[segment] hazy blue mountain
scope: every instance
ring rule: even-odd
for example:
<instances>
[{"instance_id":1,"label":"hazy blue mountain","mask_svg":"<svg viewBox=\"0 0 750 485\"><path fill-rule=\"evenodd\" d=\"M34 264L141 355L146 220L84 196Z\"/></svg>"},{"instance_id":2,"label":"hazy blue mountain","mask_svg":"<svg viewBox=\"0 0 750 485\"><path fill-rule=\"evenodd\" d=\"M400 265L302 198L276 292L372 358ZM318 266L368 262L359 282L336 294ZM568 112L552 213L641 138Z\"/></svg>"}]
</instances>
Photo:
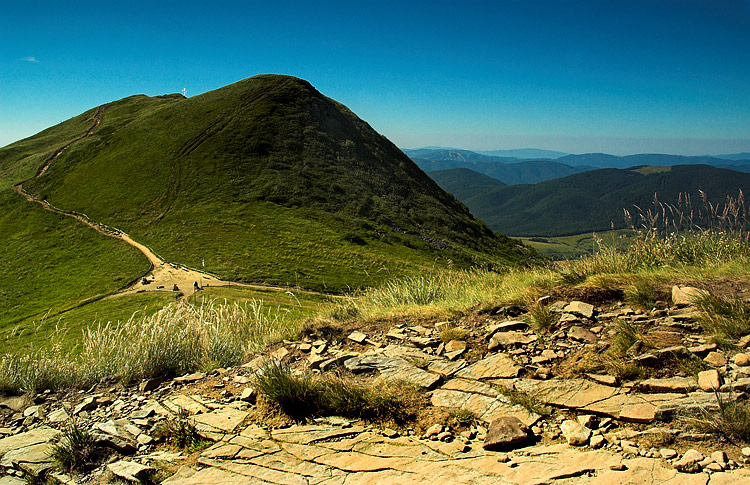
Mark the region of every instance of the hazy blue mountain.
<instances>
[{"instance_id":1,"label":"hazy blue mountain","mask_svg":"<svg viewBox=\"0 0 750 485\"><path fill-rule=\"evenodd\" d=\"M565 156L557 159L558 162L573 166L577 166L586 165L601 168L626 168L641 165L659 166L690 165L701 164L714 166L727 165L727 159L721 159L716 157L702 156L686 156L663 154L640 154L624 156L621 157L602 153L588 153L590 154L570 155Z\"/></svg>"},{"instance_id":2,"label":"hazy blue mountain","mask_svg":"<svg viewBox=\"0 0 750 485\"><path fill-rule=\"evenodd\" d=\"M750 152L740 152L742 153L730 154L716 155L713 157L717 158L729 160L742 160L749 161L750 163Z\"/></svg>"},{"instance_id":3,"label":"hazy blue mountain","mask_svg":"<svg viewBox=\"0 0 750 485\"><path fill-rule=\"evenodd\" d=\"M474 162L500 162L519 161L514 158L505 158L492 156L482 155L473 151L457 149L441 149L424 148L420 149L407 149L403 150L406 155L413 159L418 158L436 161L451 161Z\"/></svg>"},{"instance_id":4,"label":"hazy blue mountain","mask_svg":"<svg viewBox=\"0 0 750 485\"><path fill-rule=\"evenodd\" d=\"M523 161L517 163L497 162L472 162L457 160L431 160L416 158L411 158L424 172L431 172L461 168L470 169L498 180L508 185L523 184L531 184L562 177L592 169L592 167L573 167L549 160Z\"/></svg>"},{"instance_id":5,"label":"hazy blue mountain","mask_svg":"<svg viewBox=\"0 0 750 485\"><path fill-rule=\"evenodd\" d=\"M498 150L493 150L485 151L475 150L476 153L492 156L517 158L522 160L537 159L556 159L568 155L567 153L556 151L531 148L524 148L522 149Z\"/></svg>"}]
</instances>

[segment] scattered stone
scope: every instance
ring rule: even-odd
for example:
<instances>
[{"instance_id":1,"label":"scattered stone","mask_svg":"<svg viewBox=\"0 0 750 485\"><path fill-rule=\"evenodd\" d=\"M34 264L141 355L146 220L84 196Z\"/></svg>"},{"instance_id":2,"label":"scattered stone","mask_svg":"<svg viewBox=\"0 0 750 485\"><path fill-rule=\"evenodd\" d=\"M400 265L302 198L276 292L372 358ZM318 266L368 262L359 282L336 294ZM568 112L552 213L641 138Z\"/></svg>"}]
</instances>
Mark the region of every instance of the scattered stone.
<instances>
[{"instance_id":1,"label":"scattered stone","mask_svg":"<svg viewBox=\"0 0 750 485\"><path fill-rule=\"evenodd\" d=\"M503 416L492 421L489 426L487 434L484 441L483 448L487 450L506 449L511 448L516 444L522 443L529 438L528 428L517 417L509 416Z\"/></svg>"},{"instance_id":2,"label":"scattered stone","mask_svg":"<svg viewBox=\"0 0 750 485\"><path fill-rule=\"evenodd\" d=\"M652 393L687 393L695 390L698 385L696 379L684 377L672 377L670 378L652 378L642 381L639 386L642 391Z\"/></svg>"},{"instance_id":3,"label":"scattered stone","mask_svg":"<svg viewBox=\"0 0 750 485\"><path fill-rule=\"evenodd\" d=\"M660 456L666 460L670 460L675 458L679 455L678 454L675 450L667 448L663 448L659 450L659 452Z\"/></svg>"},{"instance_id":4,"label":"scattered stone","mask_svg":"<svg viewBox=\"0 0 750 485\"><path fill-rule=\"evenodd\" d=\"M560 425L561 430L569 445L576 446L585 446L588 442L591 435L591 430L577 422L572 420L566 420Z\"/></svg>"},{"instance_id":5,"label":"scattered stone","mask_svg":"<svg viewBox=\"0 0 750 485\"><path fill-rule=\"evenodd\" d=\"M587 329L583 327L579 326L573 326L568 330L567 334L568 338L579 341L589 343L597 343L597 337L594 333Z\"/></svg>"},{"instance_id":6,"label":"scattered stone","mask_svg":"<svg viewBox=\"0 0 750 485\"><path fill-rule=\"evenodd\" d=\"M139 386L139 392L147 392L152 391L158 388L163 382L163 378L151 378L153 379L148 379L141 382Z\"/></svg>"},{"instance_id":7,"label":"scattered stone","mask_svg":"<svg viewBox=\"0 0 750 485\"><path fill-rule=\"evenodd\" d=\"M254 388L250 387L245 387L242 391L239 396L239 400L250 403L254 403L257 398L257 393Z\"/></svg>"},{"instance_id":8,"label":"scattered stone","mask_svg":"<svg viewBox=\"0 0 750 485\"><path fill-rule=\"evenodd\" d=\"M606 444L606 438L605 438L601 435L594 435L590 438L589 445L592 449L597 449L601 447L605 444Z\"/></svg>"},{"instance_id":9,"label":"scattered stone","mask_svg":"<svg viewBox=\"0 0 750 485\"><path fill-rule=\"evenodd\" d=\"M207 374L200 372L189 374L179 377L175 378L173 381L180 384L192 383L205 378Z\"/></svg>"},{"instance_id":10,"label":"scattered stone","mask_svg":"<svg viewBox=\"0 0 750 485\"><path fill-rule=\"evenodd\" d=\"M696 355L701 357L707 355L711 351L717 349L716 344L703 344L695 346L689 347L688 351Z\"/></svg>"},{"instance_id":11,"label":"scattered stone","mask_svg":"<svg viewBox=\"0 0 750 485\"><path fill-rule=\"evenodd\" d=\"M655 367L659 365L661 361L657 356L651 353L645 353L636 357L634 360L637 364L647 367Z\"/></svg>"},{"instance_id":12,"label":"scattered stone","mask_svg":"<svg viewBox=\"0 0 750 485\"><path fill-rule=\"evenodd\" d=\"M681 472L690 473L698 473L701 469L700 463L705 457L699 452L693 449L690 449L683 455L684 456L673 464L674 468Z\"/></svg>"},{"instance_id":13,"label":"scattered stone","mask_svg":"<svg viewBox=\"0 0 750 485\"><path fill-rule=\"evenodd\" d=\"M741 354L736 354L733 359L733 363L738 366L744 367L746 366L750 366L750 355L743 353L739 353Z\"/></svg>"},{"instance_id":14,"label":"scattered stone","mask_svg":"<svg viewBox=\"0 0 750 485\"><path fill-rule=\"evenodd\" d=\"M579 301L573 301L564 307L563 312L569 313L581 316L587 318L592 318L594 311L594 306L590 304Z\"/></svg>"},{"instance_id":15,"label":"scattered stone","mask_svg":"<svg viewBox=\"0 0 750 485\"><path fill-rule=\"evenodd\" d=\"M610 465L610 470L617 471L623 471L627 470L627 468L624 464L620 462L621 463L615 463Z\"/></svg>"},{"instance_id":16,"label":"scattered stone","mask_svg":"<svg viewBox=\"0 0 750 485\"><path fill-rule=\"evenodd\" d=\"M438 423L429 427L425 432L423 436L424 439L429 439L435 437L437 437L443 430L443 425L442 425Z\"/></svg>"},{"instance_id":17,"label":"scattered stone","mask_svg":"<svg viewBox=\"0 0 750 485\"><path fill-rule=\"evenodd\" d=\"M721 378L718 370L715 369L711 370L703 371L698 373L698 386L704 391L711 392L717 390L721 387Z\"/></svg>"},{"instance_id":18,"label":"scattered stone","mask_svg":"<svg viewBox=\"0 0 750 485\"><path fill-rule=\"evenodd\" d=\"M739 348L747 348L750 344L750 334L744 336L739 339L738 344L737 344Z\"/></svg>"},{"instance_id":19,"label":"scattered stone","mask_svg":"<svg viewBox=\"0 0 750 485\"><path fill-rule=\"evenodd\" d=\"M364 333L360 331L353 331L353 332L349 334L348 338L356 343L360 344L364 344L367 339L367 335Z\"/></svg>"},{"instance_id":20,"label":"scattered stone","mask_svg":"<svg viewBox=\"0 0 750 485\"><path fill-rule=\"evenodd\" d=\"M618 382L617 377L609 375L597 374L587 374L586 376L590 379L600 384L608 386L613 386L611 387L617 386Z\"/></svg>"},{"instance_id":21,"label":"scattered stone","mask_svg":"<svg viewBox=\"0 0 750 485\"><path fill-rule=\"evenodd\" d=\"M719 367L727 364L727 360L726 355L720 351L711 351L704 359L704 361L711 365L715 367Z\"/></svg>"},{"instance_id":22,"label":"scattered stone","mask_svg":"<svg viewBox=\"0 0 750 485\"><path fill-rule=\"evenodd\" d=\"M148 480L156 472L155 468L143 465L132 461L121 460L107 465L107 469L116 476L124 480L138 483L142 483Z\"/></svg>"},{"instance_id":23,"label":"scattered stone","mask_svg":"<svg viewBox=\"0 0 750 485\"><path fill-rule=\"evenodd\" d=\"M82 401L74 408L73 413L75 415L77 415L84 411L90 411L96 408L98 405L94 396L91 396L86 398Z\"/></svg>"},{"instance_id":24,"label":"scattered stone","mask_svg":"<svg viewBox=\"0 0 750 485\"><path fill-rule=\"evenodd\" d=\"M444 349L445 357L450 360L454 360L461 356L467 349L467 345L465 341L456 340L452 340L446 344Z\"/></svg>"},{"instance_id":25,"label":"scattered stone","mask_svg":"<svg viewBox=\"0 0 750 485\"><path fill-rule=\"evenodd\" d=\"M527 335L521 332L515 331L508 331L504 332L498 332L493 335L488 344L488 350L493 351L499 348L514 348L524 346L537 340L536 335Z\"/></svg>"},{"instance_id":26,"label":"scattered stone","mask_svg":"<svg viewBox=\"0 0 750 485\"><path fill-rule=\"evenodd\" d=\"M711 453L710 457L714 462L723 466L725 466L728 462L728 458L725 452L720 450L719 451L715 451Z\"/></svg>"},{"instance_id":27,"label":"scattered stone","mask_svg":"<svg viewBox=\"0 0 750 485\"><path fill-rule=\"evenodd\" d=\"M596 429L596 425L599 419L594 415L580 415L576 418L581 425L590 429Z\"/></svg>"}]
</instances>

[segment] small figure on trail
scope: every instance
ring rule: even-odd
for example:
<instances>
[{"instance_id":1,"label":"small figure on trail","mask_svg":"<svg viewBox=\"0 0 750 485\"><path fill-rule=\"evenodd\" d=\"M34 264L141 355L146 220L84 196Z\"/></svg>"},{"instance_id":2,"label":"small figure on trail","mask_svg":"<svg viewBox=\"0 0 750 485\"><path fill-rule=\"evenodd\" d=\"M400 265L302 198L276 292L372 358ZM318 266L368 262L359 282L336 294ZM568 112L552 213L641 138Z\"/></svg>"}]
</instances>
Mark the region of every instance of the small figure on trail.
<instances>
[{"instance_id":1,"label":"small figure on trail","mask_svg":"<svg viewBox=\"0 0 750 485\"><path fill-rule=\"evenodd\" d=\"M146 285L150 283L146 277L143 277L141 281L142 286L143 285Z\"/></svg>"},{"instance_id":2,"label":"small figure on trail","mask_svg":"<svg viewBox=\"0 0 750 485\"><path fill-rule=\"evenodd\" d=\"M179 291L179 288L177 284L174 284L173 287L172 291Z\"/></svg>"},{"instance_id":3,"label":"small figure on trail","mask_svg":"<svg viewBox=\"0 0 750 485\"><path fill-rule=\"evenodd\" d=\"M200 288L197 281L194 281L194 290L199 292Z\"/></svg>"}]
</instances>

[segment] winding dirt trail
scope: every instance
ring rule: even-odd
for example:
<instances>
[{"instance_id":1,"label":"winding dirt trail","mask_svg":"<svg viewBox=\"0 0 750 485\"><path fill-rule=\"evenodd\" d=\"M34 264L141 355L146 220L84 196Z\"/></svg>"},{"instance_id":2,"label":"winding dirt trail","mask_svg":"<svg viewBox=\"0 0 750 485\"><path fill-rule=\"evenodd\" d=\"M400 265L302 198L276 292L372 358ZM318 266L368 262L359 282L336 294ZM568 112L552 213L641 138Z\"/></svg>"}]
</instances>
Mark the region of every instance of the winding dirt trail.
<instances>
[{"instance_id":1,"label":"winding dirt trail","mask_svg":"<svg viewBox=\"0 0 750 485\"><path fill-rule=\"evenodd\" d=\"M287 290L287 288L271 286L246 284L222 280L208 273L167 262L160 257L147 246L132 239L127 233L99 222L92 221L84 214L55 207L46 200L39 200L25 190L22 182L15 186L16 192L24 197L27 201L40 204L45 210L68 217L72 218L106 236L119 239L139 250L151 263L151 269L135 283L107 297L108 298L135 293L159 291L178 291L187 297L196 292L196 286L201 289L205 286L238 286L250 288ZM75 143L84 139L93 134L95 130L101 123L103 113L107 105L100 106L94 115L94 123L84 134L59 149L48 159L37 173L34 178L38 178L46 172L54 161L58 159L66 149Z\"/></svg>"}]
</instances>

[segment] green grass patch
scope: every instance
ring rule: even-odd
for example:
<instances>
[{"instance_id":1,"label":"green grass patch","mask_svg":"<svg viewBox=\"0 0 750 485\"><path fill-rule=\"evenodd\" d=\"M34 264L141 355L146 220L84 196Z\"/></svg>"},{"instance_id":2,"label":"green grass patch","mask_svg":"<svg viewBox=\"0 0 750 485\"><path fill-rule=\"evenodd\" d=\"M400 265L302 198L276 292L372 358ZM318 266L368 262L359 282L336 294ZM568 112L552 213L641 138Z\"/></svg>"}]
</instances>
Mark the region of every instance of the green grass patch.
<instances>
[{"instance_id":1,"label":"green grass patch","mask_svg":"<svg viewBox=\"0 0 750 485\"><path fill-rule=\"evenodd\" d=\"M4 250L0 252L0 265L3 269L3 276L0 280L0 331L32 318L38 319L46 313L52 316L118 290L145 273L149 268L149 262L138 250L121 241L104 236L70 218L45 211L41 206L29 202L11 190L2 190L0 196L0 244Z\"/></svg>"},{"instance_id":2,"label":"green grass patch","mask_svg":"<svg viewBox=\"0 0 750 485\"><path fill-rule=\"evenodd\" d=\"M318 416L344 416L382 422L392 421L401 424L415 419L419 402L418 390L404 383L381 384L376 386L356 383L352 380L329 374L319 377L304 373L295 374L287 367L273 361L268 363L256 374L255 385L257 389L265 398L279 406L282 412L296 419Z\"/></svg>"},{"instance_id":3,"label":"green grass patch","mask_svg":"<svg viewBox=\"0 0 750 485\"><path fill-rule=\"evenodd\" d=\"M712 333L714 337L722 341L735 339L750 333L750 304L740 299L728 299L708 293L696 298L695 302L701 313L699 322L706 331Z\"/></svg>"},{"instance_id":4,"label":"green grass patch","mask_svg":"<svg viewBox=\"0 0 750 485\"><path fill-rule=\"evenodd\" d=\"M119 323L126 322L135 314L137 318L152 315L162 308L175 300L174 293L156 292L117 296L96 301L54 316L44 316L27 319L0 332L0 352L7 352L60 347L63 351L80 352L87 329L97 327L97 325L110 323L116 327Z\"/></svg>"}]
</instances>

